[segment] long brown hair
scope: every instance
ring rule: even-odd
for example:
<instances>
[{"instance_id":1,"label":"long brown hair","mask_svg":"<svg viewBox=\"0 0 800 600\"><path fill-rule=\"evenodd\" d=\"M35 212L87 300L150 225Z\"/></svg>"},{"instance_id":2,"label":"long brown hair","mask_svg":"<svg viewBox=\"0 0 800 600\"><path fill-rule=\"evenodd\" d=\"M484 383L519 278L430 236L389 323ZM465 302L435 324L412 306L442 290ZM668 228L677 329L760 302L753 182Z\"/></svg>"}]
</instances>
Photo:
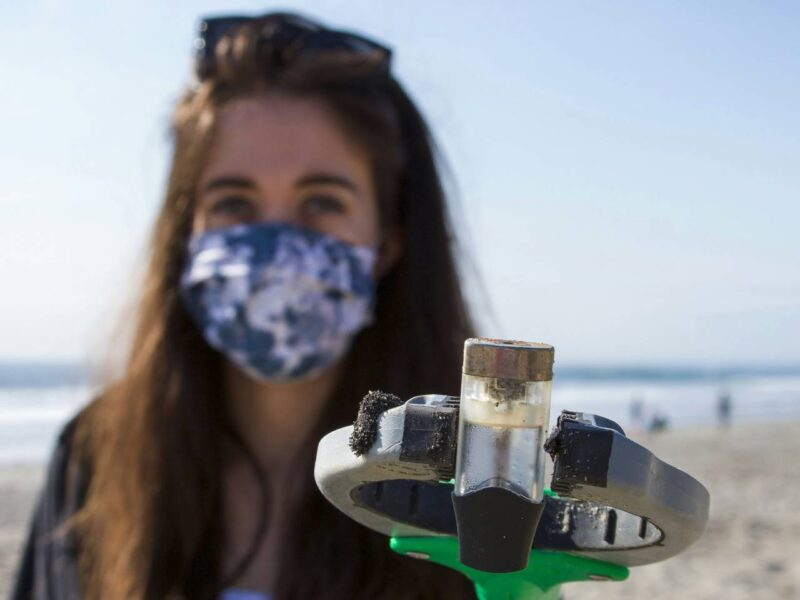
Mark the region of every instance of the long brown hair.
<instances>
[{"instance_id":1,"label":"long brown hair","mask_svg":"<svg viewBox=\"0 0 800 600\"><path fill-rule=\"evenodd\" d=\"M473 333L459 286L450 227L433 144L426 124L410 98L392 76L364 85L370 61L332 54L288 65L271 64L258 47L259 21L241 27L217 49L215 75L190 87L179 102L173 117L174 150L165 200L153 232L149 265L138 308L132 350L123 376L80 417L78 438L93 472L86 503L76 520L80 536L82 585L89 598L213 598L236 573L220 573L222 538L222 477L226 453L232 446L251 462L262 483L265 479L243 440L237 434L224 401L223 358L208 346L182 306L177 290L194 209L195 188L214 138L215 123L222 107L234 98L270 91L322 99L346 131L371 157L383 229L400 228L405 252L378 283L375 323L359 334L345 360L342 378L314 429L314 437L294 467L296 493L289 534L284 541L275 598L470 598L470 583L453 572L391 553L386 538L357 525L328 504L317 491L313 481L314 441L326 432L353 421L359 400L368 390L381 389L405 397L431 392L458 394L462 343ZM264 530L254 532L254 545Z\"/></svg>"}]
</instances>

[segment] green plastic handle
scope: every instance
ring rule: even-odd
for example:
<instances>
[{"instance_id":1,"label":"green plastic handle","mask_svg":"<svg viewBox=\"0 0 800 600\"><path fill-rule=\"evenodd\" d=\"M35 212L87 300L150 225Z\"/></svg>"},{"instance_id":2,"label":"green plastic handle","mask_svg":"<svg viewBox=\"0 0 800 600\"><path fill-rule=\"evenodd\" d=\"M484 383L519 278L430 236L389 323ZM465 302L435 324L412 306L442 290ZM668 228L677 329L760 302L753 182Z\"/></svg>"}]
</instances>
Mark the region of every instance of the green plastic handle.
<instances>
[{"instance_id":1,"label":"green plastic handle","mask_svg":"<svg viewBox=\"0 0 800 600\"><path fill-rule=\"evenodd\" d=\"M623 581L629 576L629 569L621 566L559 552L532 550L527 568L521 571L500 574L481 571L463 565L458 559L458 539L450 536L436 537L393 537L390 541L390 548L398 553L415 558L428 560L459 571L474 583L479 600L558 600L561 583L580 581Z\"/></svg>"}]
</instances>

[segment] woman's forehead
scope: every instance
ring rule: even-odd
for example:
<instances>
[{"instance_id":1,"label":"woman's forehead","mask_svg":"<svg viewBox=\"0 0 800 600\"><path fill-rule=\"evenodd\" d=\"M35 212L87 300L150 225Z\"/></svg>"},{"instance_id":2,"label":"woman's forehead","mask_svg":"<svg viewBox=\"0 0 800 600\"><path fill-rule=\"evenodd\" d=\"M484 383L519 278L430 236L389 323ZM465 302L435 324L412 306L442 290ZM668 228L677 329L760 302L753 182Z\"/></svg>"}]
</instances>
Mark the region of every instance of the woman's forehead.
<instances>
[{"instance_id":1,"label":"woman's forehead","mask_svg":"<svg viewBox=\"0 0 800 600\"><path fill-rule=\"evenodd\" d=\"M337 172L353 178L369 178L369 161L363 150L351 141L321 100L313 98L272 94L247 97L230 101L221 109L215 129L214 143L203 176L203 180L223 172L233 172L267 177L314 170Z\"/></svg>"}]
</instances>

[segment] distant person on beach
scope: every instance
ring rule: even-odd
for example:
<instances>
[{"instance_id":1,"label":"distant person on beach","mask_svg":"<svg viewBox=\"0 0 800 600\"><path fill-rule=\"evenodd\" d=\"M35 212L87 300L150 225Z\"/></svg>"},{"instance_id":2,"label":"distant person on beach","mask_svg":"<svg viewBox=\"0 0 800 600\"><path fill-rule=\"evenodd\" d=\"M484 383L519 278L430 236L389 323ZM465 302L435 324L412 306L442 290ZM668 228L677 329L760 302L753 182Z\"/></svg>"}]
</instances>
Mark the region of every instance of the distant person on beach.
<instances>
[{"instance_id":1,"label":"distant person on beach","mask_svg":"<svg viewBox=\"0 0 800 600\"><path fill-rule=\"evenodd\" d=\"M639 430L643 429L644 417L644 400L640 397L637 396L633 397L629 406L629 415L631 426L635 429Z\"/></svg>"},{"instance_id":2,"label":"distant person on beach","mask_svg":"<svg viewBox=\"0 0 800 600\"><path fill-rule=\"evenodd\" d=\"M669 420L665 414L659 410L655 410L650 419L648 426L648 433L659 433L667 430L669 426Z\"/></svg>"},{"instance_id":3,"label":"distant person on beach","mask_svg":"<svg viewBox=\"0 0 800 600\"><path fill-rule=\"evenodd\" d=\"M135 334L125 371L64 429L59 439L23 555L12 600L111 599L263 600L272 599L381 600L475 598L472 584L453 570L392 553L385 537L358 524L325 501L313 481L313 467L319 437L354 420L360 400L368 390L389 390L405 399L425 390L458 395L464 340L474 334L462 296L435 147L423 117L393 74L391 51L380 43L291 14L273 13L259 17L214 17L201 22L195 78L177 103L172 122L174 148L164 200L152 234L149 261L136 314Z\"/></svg>"},{"instance_id":4,"label":"distant person on beach","mask_svg":"<svg viewBox=\"0 0 800 600\"><path fill-rule=\"evenodd\" d=\"M726 389L720 392L717 401L717 415L718 423L721 428L727 428L730 426L732 418L732 399L730 394Z\"/></svg>"}]
</instances>

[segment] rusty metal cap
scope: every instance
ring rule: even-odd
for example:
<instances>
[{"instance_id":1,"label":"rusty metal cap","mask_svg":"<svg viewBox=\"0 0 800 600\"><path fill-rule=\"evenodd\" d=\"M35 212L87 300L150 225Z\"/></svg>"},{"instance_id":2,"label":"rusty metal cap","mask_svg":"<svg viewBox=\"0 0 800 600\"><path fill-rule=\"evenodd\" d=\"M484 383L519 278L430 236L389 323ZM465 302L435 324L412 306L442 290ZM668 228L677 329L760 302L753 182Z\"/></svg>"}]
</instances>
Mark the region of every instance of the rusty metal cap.
<instances>
[{"instance_id":1,"label":"rusty metal cap","mask_svg":"<svg viewBox=\"0 0 800 600\"><path fill-rule=\"evenodd\" d=\"M551 381L553 376L554 347L548 344L484 338L471 338L465 341L464 352L463 373L475 376L530 381Z\"/></svg>"}]
</instances>

